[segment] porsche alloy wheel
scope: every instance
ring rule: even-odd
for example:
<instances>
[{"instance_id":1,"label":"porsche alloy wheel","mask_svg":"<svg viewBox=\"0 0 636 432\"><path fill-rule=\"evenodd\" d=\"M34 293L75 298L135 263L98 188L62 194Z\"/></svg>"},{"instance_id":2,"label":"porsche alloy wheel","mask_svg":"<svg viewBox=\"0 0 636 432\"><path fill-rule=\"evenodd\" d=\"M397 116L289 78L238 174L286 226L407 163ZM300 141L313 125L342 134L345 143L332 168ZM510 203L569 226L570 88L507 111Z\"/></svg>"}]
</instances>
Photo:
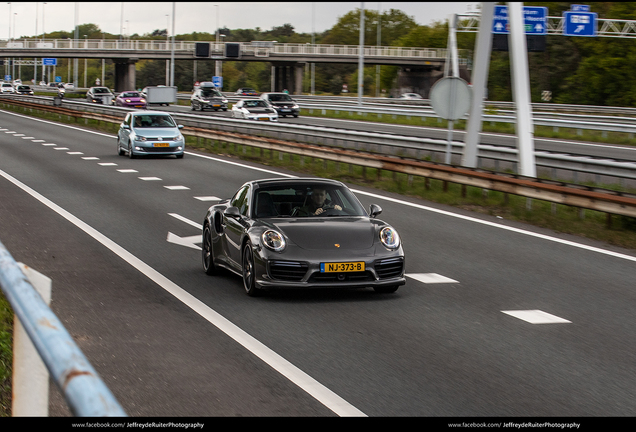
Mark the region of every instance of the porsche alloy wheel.
<instances>
[{"instance_id":1,"label":"porsche alloy wheel","mask_svg":"<svg viewBox=\"0 0 636 432\"><path fill-rule=\"evenodd\" d=\"M212 248L212 240L210 226L206 225L203 233L202 244L202 261L204 270L206 274L211 275L216 274L216 269L214 264L214 260Z\"/></svg>"},{"instance_id":2,"label":"porsche alloy wheel","mask_svg":"<svg viewBox=\"0 0 636 432\"><path fill-rule=\"evenodd\" d=\"M244 247L242 257L242 270L244 287L246 292L249 296L257 296L261 293L258 288L256 288L255 280L256 274L255 276L254 259L251 245L248 241Z\"/></svg>"}]
</instances>

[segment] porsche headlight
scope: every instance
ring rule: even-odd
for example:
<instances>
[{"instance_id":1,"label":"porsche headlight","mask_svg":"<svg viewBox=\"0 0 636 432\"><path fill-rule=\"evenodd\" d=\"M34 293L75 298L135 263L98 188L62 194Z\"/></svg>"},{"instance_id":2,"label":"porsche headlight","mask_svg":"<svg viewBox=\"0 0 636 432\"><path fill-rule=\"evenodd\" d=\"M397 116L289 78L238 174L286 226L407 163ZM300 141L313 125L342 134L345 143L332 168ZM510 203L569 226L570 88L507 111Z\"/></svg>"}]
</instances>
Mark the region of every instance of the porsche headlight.
<instances>
[{"instance_id":1,"label":"porsche headlight","mask_svg":"<svg viewBox=\"0 0 636 432\"><path fill-rule=\"evenodd\" d=\"M380 232L380 239L383 245L391 249L397 249L400 245L400 239L398 234L396 230L390 227L384 227Z\"/></svg>"},{"instance_id":2,"label":"porsche headlight","mask_svg":"<svg viewBox=\"0 0 636 432\"><path fill-rule=\"evenodd\" d=\"M286 246L285 240L282 234L276 231L272 230L268 230L263 233L261 237L263 245L268 248L274 251L279 252L283 250Z\"/></svg>"}]
</instances>

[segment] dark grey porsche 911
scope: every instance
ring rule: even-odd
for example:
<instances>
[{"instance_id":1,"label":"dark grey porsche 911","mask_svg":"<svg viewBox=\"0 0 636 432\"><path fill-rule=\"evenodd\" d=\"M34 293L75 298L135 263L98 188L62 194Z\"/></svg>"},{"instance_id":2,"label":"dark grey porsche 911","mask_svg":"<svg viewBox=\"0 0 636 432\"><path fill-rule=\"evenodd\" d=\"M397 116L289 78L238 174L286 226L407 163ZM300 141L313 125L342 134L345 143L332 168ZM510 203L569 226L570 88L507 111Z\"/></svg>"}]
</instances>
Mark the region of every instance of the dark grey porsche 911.
<instances>
[{"instance_id":1,"label":"dark grey porsche 911","mask_svg":"<svg viewBox=\"0 0 636 432\"><path fill-rule=\"evenodd\" d=\"M202 254L204 271L211 275L222 267L242 276L247 295L254 296L269 288L358 288L371 287L378 292L388 293L394 292L405 283L404 271L405 267L404 254L398 233L388 224L376 218L382 209L373 203L368 214L353 193L342 182L315 178L293 179L269 179L246 182L231 198L209 208L203 224Z\"/></svg>"}]
</instances>

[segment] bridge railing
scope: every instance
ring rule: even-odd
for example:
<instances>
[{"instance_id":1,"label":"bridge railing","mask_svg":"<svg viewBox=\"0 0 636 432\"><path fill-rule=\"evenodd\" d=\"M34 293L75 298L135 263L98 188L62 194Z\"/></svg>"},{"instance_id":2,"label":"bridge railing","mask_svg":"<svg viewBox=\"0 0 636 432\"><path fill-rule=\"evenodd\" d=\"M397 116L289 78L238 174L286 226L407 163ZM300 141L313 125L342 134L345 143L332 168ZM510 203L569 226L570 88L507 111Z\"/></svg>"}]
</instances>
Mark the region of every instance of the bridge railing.
<instances>
[{"instance_id":1,"label":"bridge railing","mask_svg":"<svg viewBox=\"0 0 636 432\"><path fill-rule=\"evenodd\" d=\"M162 40L94 39L26 39L0 40L0 49L90 50L116 50L155 51L172 51L172 41ZM353 45L278 43L273 42L264 47L262 43L240 42L241 52L245 54L252 54L256 52L265 52L271 54L282 54L328 56L359 56L359 45ZM395 57L416 59L435 59L444 60L447 56L447 48L432 48L365 45L364 50L364 57ZM174 40L174 47L175 51L195 51L196 43L201 41L186 41ZM212 53L224 53L224 43L209 42ZM465 57L469 55L469 50L460 50L459 57Z\"/></svg>"}]
</instances>

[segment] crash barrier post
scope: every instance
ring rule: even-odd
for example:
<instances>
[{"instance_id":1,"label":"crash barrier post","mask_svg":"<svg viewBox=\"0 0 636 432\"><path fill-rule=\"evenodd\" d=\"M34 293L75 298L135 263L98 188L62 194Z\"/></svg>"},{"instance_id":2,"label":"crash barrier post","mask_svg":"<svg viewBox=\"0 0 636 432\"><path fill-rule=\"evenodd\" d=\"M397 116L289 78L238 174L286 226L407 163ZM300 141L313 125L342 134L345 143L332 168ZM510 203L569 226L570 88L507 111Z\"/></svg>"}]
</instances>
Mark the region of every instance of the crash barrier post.
<instances>
[{"instance_id":1,"label":"crash barrier post","mask_svg":"<svg viewBox=\"0 0 636 432\"><path fill-rule=\"evenodd\" d=\"M73 415L80 416L126 416L125 412L90 364L61 322L48 306L46 302L2 243L0 241L0 286L24 332L39 355L49 373L63 395ZM21 396L15 407L14 416L43 416L42 403L48 404L48 390L43 403L41 400L42 395L32 395ZM23 363L32 359L15 358L14 363L19 364L17 369L22 369ZM23 381L18 377L18 387L14 391L22 391ZM39 275L37 284L46 283L46 277ZM25 401L24 397L30 400L38 399L37 403L31 404ZM24 344L20 341L19 352L24 352ZM27 275L36 274L26 270ZM16 336L22 341L23 336Z\"/></svg>"}]
</instances>

